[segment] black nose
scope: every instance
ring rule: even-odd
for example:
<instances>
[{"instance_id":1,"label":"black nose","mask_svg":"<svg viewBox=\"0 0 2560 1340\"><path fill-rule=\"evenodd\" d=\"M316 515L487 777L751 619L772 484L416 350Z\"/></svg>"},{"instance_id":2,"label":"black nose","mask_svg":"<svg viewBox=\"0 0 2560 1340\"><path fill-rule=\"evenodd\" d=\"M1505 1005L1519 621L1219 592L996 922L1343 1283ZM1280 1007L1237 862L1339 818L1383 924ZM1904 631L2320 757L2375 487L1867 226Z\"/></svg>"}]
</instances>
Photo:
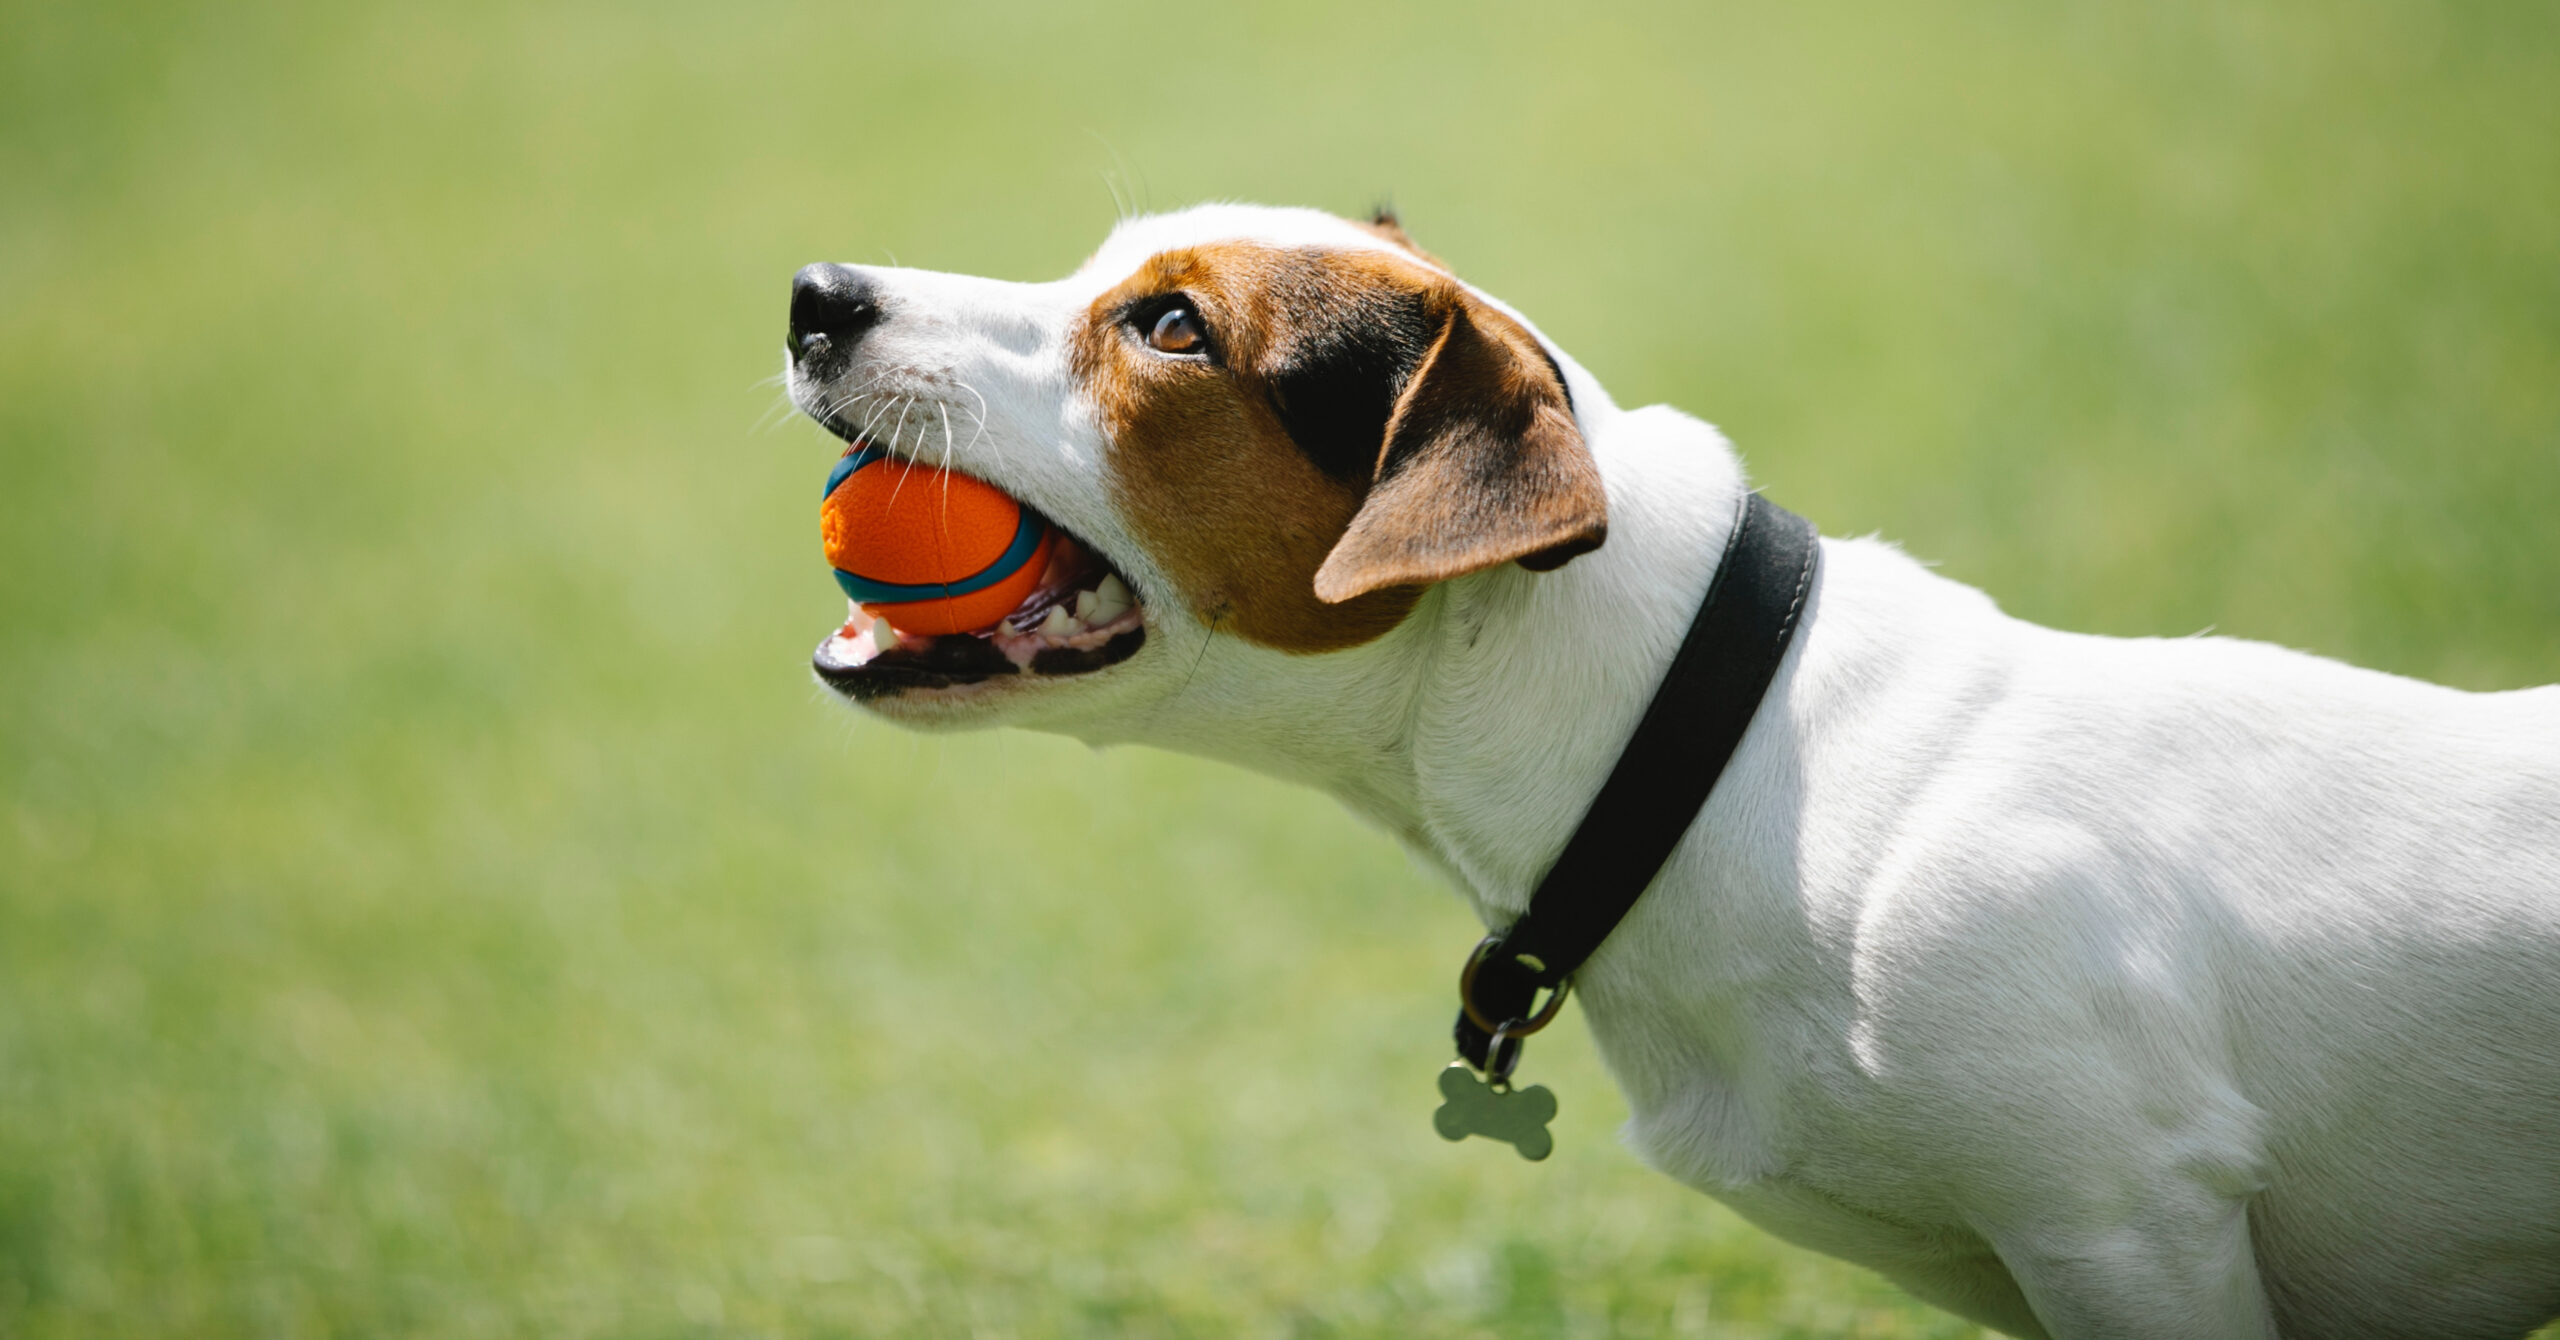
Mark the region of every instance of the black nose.
<instances>
[{"instance_id":1,"label":"black nose","mask_svg":"<svg viewBox=\"0 0 2560 1340\"><path fill-rule=\"evenodd\" d=\"M806 361L832 350L848 350L882 317L877 288L868 277L848 267L826 262L803 267L794 278L789 319L789 351L794 359Z\"/></svg>"}]
</instances>

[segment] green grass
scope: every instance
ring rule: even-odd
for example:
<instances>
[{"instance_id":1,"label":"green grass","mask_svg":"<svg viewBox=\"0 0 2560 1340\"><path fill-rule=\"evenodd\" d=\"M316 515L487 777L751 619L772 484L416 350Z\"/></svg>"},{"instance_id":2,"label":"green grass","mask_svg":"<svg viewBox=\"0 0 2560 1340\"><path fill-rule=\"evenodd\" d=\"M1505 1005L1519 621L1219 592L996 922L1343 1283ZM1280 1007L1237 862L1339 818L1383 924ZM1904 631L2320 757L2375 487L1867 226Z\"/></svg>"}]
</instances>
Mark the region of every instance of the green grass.
<instances>
[{"instance_id":1,"label":"green grass","mask_svg":"<svg viewBox=\"0 0 2560 1340\"><path fill-rule=\"evenodd\" d=\"M0 1336L1972 1335L1858 1271L1777 1245L1614 1147L1622 1109L1575 1027L1542 1039L1534 1065L1563 1096L1559 1154L1542 1167L1428 1131L1454 961L1473 931L1458 903L1322 799L1197 762L1009 735L919 741L849 717L808 687L803 658L840 606L817 559L811 503L831 447L802 423L767 428L788 274L816 257L1051 277L1091 248L1121 192L1153 206L1233 196L1357 210L1391 194L1422 241L1539 319L1631 403L1667 398L1725 424L1778 497L1840 534L1882 530L2030 617L2094 631L2179 634L2209 625L2478 688L2560 679L2560 23L2545 5L1558 7L1049 7L34 5L0 0L0 982Z\"/></svg>"}]
</instances>

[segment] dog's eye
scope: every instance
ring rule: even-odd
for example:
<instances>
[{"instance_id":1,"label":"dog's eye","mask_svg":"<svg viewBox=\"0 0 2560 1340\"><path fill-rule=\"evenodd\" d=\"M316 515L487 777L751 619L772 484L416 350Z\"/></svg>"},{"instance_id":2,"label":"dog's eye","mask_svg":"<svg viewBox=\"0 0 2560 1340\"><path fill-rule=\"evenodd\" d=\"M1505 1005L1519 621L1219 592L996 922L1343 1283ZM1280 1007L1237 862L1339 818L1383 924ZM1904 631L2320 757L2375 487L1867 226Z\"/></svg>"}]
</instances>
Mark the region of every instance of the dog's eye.
<instances>
[{"instance_id":1,"label":"dog's eye","mask_svg":"<svg viewBox=\"0 0 2560 1340\"><path fill-rule=\"evenodd\" d=\"M1206 352L1206 334L1196 313L1186 305L1175 305L1164 310L1155 319L1146 337L1148 345L1160 352L1172 354L1192 354Z\"/></svg>"}]
</instances>

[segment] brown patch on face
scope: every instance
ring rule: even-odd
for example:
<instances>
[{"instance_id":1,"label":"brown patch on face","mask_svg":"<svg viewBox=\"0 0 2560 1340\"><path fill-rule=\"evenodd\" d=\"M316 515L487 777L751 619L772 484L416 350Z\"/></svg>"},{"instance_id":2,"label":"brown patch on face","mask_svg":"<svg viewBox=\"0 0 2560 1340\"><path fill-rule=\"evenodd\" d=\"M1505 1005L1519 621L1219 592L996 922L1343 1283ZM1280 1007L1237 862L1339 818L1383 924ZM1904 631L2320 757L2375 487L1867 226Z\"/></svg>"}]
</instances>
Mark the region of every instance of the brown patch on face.
<instances>
[{"instance_id":1,"label":"brown patch on face","mask_svg":"<svg viewBox=\"0 0 2560 1340\"><path fill-rule=\"evenodd\" d=\"M1597 544L1598 482L1552 367L1520 327L1473 300L1448 276L1389 253L1227 242L1162 252L1090 306L1072 341L1073 369L1096 398L1110 442L1107 476L1123 514L1203 622L1266 646L1302 654L1347 648L1378 638L1406 616L1427 583L1585 538ZM1205 355L1173 357L1150 348L1145 335L1174 303L1191 305L1210 335Z\"/></svg>"},{"instance_id":2,"label":"brown patch on face","mask_svg":"<svg viewBox=\"0 0 2560 1340\"><path fill-rule=\"evenodd\" d=\"M1267 369L1284 362L1292 331L1313 324L1327 304L1352 308L1421 287L1394 258L1291 251L1231 242L1161 253L1091 305L1074 345L1074 370L1096 397L1111 442L1110 479L1122 513L1203 622L1263 645L1309 654L1360 645L1387 632L1408 613L1420 590L1381 591L1343 605L1328 605L1314 596L1312 577L1359 509L1367 481L1330 474L1299 448L1281 421ZM1207 358L1171 358L1147 348L1142 329L1171 294L1194 303L1214 341Z\"/></svg>"}]
</instances>

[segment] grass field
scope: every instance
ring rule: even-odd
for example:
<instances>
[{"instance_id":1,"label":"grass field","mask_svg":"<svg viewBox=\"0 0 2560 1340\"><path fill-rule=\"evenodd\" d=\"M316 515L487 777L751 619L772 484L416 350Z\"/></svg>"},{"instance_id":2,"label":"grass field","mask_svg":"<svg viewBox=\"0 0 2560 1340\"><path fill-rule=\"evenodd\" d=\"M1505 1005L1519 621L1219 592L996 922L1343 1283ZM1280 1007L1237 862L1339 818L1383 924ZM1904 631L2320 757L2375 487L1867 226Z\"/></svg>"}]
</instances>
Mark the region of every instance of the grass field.
<instances>
[{"instance_id":1,"label":"grass field","mask_svg":"<svg viewBox=\"0 0 2560 1340\"><path fill-rule=\"evenodd\" d=\"M0 1336L1955 1336L1976 1334L1852 1269L1778 1245L1615 1147L1622 1107L1573 1026L1535 1057L1564 1107L1547 1165L1428 1130L1465 912L1391 847L1320 799L1202 763L1013 734L920 740L850 717L810 688L804 658L842 607L818 559L812 502L833 446L772 414L788 275L820 257L1047 278L1090 249L1116 208L1229 196L1358 210L1391 196L1421 241L1538 319L1631 404L1667 398L1725 425L1775 496L1839 534L1881 530L2030 617L2096 632L2246 634L2482 689L2560 680L2560 16L2551 5L1751 6L1043 6L0 4Z\"/></svg>"}]
</instances>

